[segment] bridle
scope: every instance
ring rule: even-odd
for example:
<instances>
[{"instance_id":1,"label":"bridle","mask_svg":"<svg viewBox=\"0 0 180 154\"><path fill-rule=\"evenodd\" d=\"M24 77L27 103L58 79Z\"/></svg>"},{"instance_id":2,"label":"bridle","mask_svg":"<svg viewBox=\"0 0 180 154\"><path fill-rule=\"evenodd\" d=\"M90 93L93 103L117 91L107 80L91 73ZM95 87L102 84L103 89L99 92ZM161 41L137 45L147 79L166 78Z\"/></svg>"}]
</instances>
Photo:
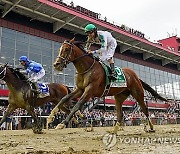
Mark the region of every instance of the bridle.
<instances>
[{"instance_id":1,"label":"bridle","mask_svg":"<svg viewBox=\"0 0 180 154\"><path fill-rule=\"evenodd\" d=\"M70 52L65 56L67 57L62 57L59 52L59 55L56 57L61 59L61 63L59 62L56 63L58 64L60 64L64 67L62 68L66 68L69 63L74 62L86 56L89 56L88 52L86 55L86 53L81 56L78 57L71 61L70 60L71 55L73 52L73 48L74 44L66 41L64 41L63 45L66 44L70 45ZM95 59L93 56L93 64L85 71L81 73L76 72L76 74L84 74L91 70L91 69L94 65L96 60Z\"/></svg>"},{"instance_id":2,"label":"bridle","mask_svg":"<svg viewBox=\"0 0 180 154\"><path fill-rule=\"evenodd\" d=\"M2 81L5 77L7 68L6 69L6 65L4 68L0 73L0 75L3 74L2 78L0 78Z\"/></svg>"},{"instance_id":3,"label":"bridle","mask_svg":"<svg viewBox=\"0 0 180 154\"><path fill-rule=\"evenodd\" d=\"M70 52L65 56L67 57L62 57L59 52L59 55L56 57L61 59L61 63L57 62L57 64L62 64L63 68L65 67L65 69L70 62L70 60L69 60L73 51L73 44L70 43L66 41L63 43L63 45L66 44L70 45Z\"/></svg>"}]
</instances>

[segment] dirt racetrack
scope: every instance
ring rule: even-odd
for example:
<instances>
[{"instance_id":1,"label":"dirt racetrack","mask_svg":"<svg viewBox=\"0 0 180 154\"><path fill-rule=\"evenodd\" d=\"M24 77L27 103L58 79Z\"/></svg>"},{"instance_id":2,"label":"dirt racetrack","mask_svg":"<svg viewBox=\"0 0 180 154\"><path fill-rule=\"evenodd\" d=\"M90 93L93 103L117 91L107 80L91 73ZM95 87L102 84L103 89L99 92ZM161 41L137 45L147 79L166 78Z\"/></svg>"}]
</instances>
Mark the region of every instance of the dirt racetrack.
<instances>
[{"instance_id":1,"label":"dirt racetrack","mask_svg":"<svg viewBox=\"0 0 180 154\"><path fill-rule=\"evenodd\" d=\"M110 143L107 137L108 135L106 131L112 129L112 127L95 127L93 132L85 132L83 128L68 128L61 130L44 130L45 134L33 134L32 130L16 130L12 131L8 130L0 131L0 154L63 154L111 154L172 154L180 154L180 125L164 125L160 126L155 126L156 132L154 133L145 133L143 130L143 126L125 126L123 131L119 131L117 136L113 137ZM111 147L114 143L115 145ZM112 145L107 144L111 143Z\"/></svg>"}]
</instances>

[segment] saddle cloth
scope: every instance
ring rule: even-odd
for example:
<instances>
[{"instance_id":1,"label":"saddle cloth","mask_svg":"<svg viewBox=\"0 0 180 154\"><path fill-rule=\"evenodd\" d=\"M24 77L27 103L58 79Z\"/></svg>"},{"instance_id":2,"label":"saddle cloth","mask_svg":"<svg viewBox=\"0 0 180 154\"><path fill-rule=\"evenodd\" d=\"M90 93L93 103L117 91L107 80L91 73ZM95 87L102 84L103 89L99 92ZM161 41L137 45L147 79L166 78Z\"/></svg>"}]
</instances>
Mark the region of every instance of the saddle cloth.
<instances>
[{"instance_id":1,"label":"saddle cloth","mask_svg":"<svg viewBox=\"0 0 180 154\"><path fill-rule=\"evenodd\" d=\"M115 69L117 76L115 80L110 79L111 69L105 64L101 62L101 64L103 67L105 71L106 77L106 85L109 85L110 83L110 87L127 87L127 84L125 76L121 68L116 66L115 65Z\"/></svg>"},{"instance_id":2,"label":"saddle cloth","mask_svg":"<svg viewBox=\"0 0 180 154\"><path fill-rule=\"evenodd\" d=\"M40 98L44 98L45 97L50 96L50 92L48 84L44 83L37 83L38 85L39 90L40 94L37 96Z\"/></svg>"},{"instance_id":3,"label":"saddle cloth","mask_svg":"<svg viewBox=\"0 0 180 154\"><path fill-rule=\"evenodd\" d=\"M111 87L127 87L127 84L125 76L121 68L117 67L115 67L115 70L117 75L116 80L112 80L111 83Z\"/></svg>"}]
</instances>

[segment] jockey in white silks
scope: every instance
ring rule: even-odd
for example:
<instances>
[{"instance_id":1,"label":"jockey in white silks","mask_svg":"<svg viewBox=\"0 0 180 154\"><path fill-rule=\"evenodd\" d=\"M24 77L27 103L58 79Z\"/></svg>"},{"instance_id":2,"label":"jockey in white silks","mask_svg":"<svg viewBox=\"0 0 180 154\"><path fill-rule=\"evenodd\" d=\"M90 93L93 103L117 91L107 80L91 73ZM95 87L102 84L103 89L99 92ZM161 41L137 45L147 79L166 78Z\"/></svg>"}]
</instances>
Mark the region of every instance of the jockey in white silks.
<instances>
[{"instance_id":1,"label":"jockey in white silks","mask_svg":"<svg viewBox=\"0 0 180 154\"><path fill-rule=\"evenodd\" d=\"M106 31L97 31L97 30L96 26L92 24L88 24L85 28L85 32L88 36L87 45L86 43L85 49L86 49L88 53L97 53L99 54L99 58L103 61L107 60L109 62L112 73L111 76L112 78L116 78L117 75L116 74L114 66L114 62L113 58L117 44L116 39L112 36L110 32ZM97 50L93 51L89 50L90 47L92 43L96 43L94 42L102 44L101 45L101 48Z\"/></svg>"}]
</instances>

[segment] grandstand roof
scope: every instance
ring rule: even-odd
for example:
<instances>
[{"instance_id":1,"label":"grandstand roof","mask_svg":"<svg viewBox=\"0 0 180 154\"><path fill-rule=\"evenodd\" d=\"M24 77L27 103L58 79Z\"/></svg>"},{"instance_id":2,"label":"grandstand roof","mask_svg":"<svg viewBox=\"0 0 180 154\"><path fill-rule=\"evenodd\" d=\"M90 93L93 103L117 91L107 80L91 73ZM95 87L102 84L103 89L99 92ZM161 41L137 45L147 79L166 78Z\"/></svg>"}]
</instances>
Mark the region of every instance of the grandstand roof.
<instances>
[{"instance_id":1,"label":"grandstand roof","mask_svg":"<svg viewBox=\"0 0 180 154\"><path fill-rule=\"evenodd\" d=\"M170 63L175 64L180 71L180 53L165 48L158 44L150 42L149 40L145 38L139 37L129 32L122 29L118 26L100 19L96 16L89 15L85 11L83 12L75 7L70 6L63 3L59 3L52 0L17 0L13 1L5 0L0 0L0 7L3 11L2 18L4 17L11 11L15 12L22 15L30 17L33 20L38 20L44 22L52 23L53 27L52 32L56 33L59 29L64 28L62 29L67 29L76 33L84 35L84 28L86 24L91 22L96 24L98 29L106 30L110 31L117 40L119 45L121 46L121 53L122 53L128 50L134 52L143 54L143 59L146 60L149 58L152 58L161 60L163 66Z\"/></svg>"}]
</instances>

